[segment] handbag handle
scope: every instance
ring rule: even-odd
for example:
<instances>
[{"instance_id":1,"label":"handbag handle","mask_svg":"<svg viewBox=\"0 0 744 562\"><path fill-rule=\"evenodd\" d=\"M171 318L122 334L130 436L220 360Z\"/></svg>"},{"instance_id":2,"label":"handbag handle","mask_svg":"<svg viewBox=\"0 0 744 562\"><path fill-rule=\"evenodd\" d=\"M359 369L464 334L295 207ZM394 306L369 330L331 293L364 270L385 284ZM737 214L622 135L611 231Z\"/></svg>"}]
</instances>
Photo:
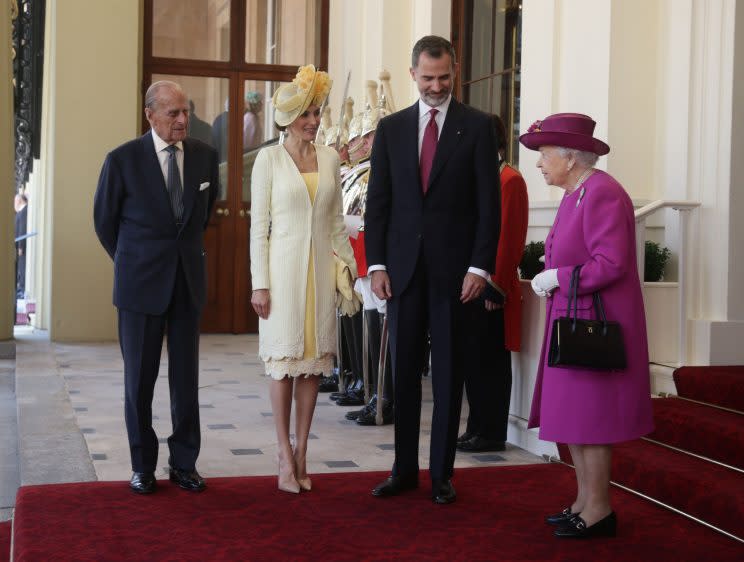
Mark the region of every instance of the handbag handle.
<instances>
[{"instance_id":1,"label":"handbag handle","mask_svg":"<svg viewBox=\"0 0 744 562\"><path fill-rule=\"evenodd\" d=\"M578 288L581 265L576 265L572 271L569 288L568 312L572 322L571 331L575 332L578 315ZM607 335L607 322L606 317L598 290L593 293L593 303L597 319L602 322L602 331L603 335ZM571 311L573 303L573 317L571 317Z\"/></svg>"},{"instance_id":2,"label":"handbag handle","mask_svg":"<svg viewBox=\"0 0 744 562\"><path fill-rule=\"evenodd\" d=\"M572 333L575 332L578 315L578 297L577 293L578 289L579 275L581 267L579 264L572 270L569 287L568 312L570 318L572 318L572 325L571 329ZM571 317L572 302L573 304L573 317Z\"/></svg>"}]
</instances>

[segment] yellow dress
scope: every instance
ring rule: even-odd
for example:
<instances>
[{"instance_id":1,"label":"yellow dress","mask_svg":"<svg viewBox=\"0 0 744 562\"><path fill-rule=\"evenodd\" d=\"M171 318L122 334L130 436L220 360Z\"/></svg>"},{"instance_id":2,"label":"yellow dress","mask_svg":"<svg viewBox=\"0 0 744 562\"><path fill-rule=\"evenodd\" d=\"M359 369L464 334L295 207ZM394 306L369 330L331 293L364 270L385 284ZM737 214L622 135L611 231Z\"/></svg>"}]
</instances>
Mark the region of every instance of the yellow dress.
<instances>
[{"instance_id":1,"label":"yellow dress","mask_svg":"<svg viewBox=\"0 0 744 562\"><path fill-rule=\"evenodd\" d=\"M315 323L315 287L314 250L311 242L307 274L304 331L304 351L302 359L291 359L271 360L266 362L266 373L274 379L281 379L286 376L315 375L325 374L330 375L333 365L333 354L326 354L317 358L316 328ZM318 185L318 172L301 173L307 188L311 203L314 203Z\"/></svg>"}]
</instances>

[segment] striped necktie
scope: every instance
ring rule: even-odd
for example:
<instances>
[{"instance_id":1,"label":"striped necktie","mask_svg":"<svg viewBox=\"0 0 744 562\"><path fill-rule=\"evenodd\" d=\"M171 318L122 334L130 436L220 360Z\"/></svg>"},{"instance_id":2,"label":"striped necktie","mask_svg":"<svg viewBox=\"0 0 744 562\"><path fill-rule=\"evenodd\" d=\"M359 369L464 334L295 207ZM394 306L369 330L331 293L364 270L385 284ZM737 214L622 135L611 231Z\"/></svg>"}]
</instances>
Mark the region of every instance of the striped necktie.
<instances>
[{"instance_id":1,"label":"striped necktie","mask_svg":"<svg viewBox=\"0 0 744 562\"><path fill-rule=\"evenodd\" d=\"M169 153L168 161L167 184L167 188L174 216L177 222L182 222L184 209L183 200L183 192L178 165L175 152L179 149L174 145L170 145L164 149Z\"/></svg>"}]
</instances>

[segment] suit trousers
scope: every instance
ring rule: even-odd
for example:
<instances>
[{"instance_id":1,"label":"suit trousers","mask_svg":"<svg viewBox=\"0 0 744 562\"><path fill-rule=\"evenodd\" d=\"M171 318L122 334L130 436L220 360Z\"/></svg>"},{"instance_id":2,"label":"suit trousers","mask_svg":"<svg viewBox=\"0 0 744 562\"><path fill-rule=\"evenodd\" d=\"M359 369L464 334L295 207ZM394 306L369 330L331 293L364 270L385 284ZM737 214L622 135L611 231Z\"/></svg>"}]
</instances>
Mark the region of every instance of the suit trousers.
<instances>
[{"instance_id":1,"label":"suit trousers","mask_svg":"<svg viewBox=\"0 0 744 562\"><path fill-rule=\"evenodd\" d=\"M130 449L132 467L135 472L154 472L157 466L158 440L152 425L152 402L159 369L163 339L167 334L168 352L168 371L172 432L167 441L170 453L169 464L175 468L188 471L194 470L200 447L200 421L198 395L199 344L199 329L200 311L193 302L182 267L179 263L170 304L163 315L152 315L119 309L119 336L125 369L125 417Z\"/></svg>"},{"instance_id":2,"label":"suit trousers","mask_svg":"<svg viewBox=\"0 0 744 562\"><path fill-rule=\"evenodd\" d=\"M390 299L387 306L390 338L395 404L394 414L395 430L395 462L392 475L417 478L419 469L418 460L422 387L421 380L428 333L431 338L431 374L434 403L431 426L430 461L430 475L433 483L445 481L452 477L463 390L463 372L471 351L471 327L478 303L461 304L458 293L446 294L430 286L428 267L420 257L409 285L401 294Z\"/></svg>"},{"instance_id":3,"label":"suit trousers","mask_svg":"<svg viewBox=\"0 0 744 562\"><path fill-rule=\"evenodd\" d=\"M511 352L505 347L504 330L504 309L488 312L480 300L483 311L479 313L478 332L477 339L479 364L467 370L465 377L465 385L469 406L467 429L468 433L477 434L489 440L506 441L512 381Z\"/></svg>"}]
</instances>

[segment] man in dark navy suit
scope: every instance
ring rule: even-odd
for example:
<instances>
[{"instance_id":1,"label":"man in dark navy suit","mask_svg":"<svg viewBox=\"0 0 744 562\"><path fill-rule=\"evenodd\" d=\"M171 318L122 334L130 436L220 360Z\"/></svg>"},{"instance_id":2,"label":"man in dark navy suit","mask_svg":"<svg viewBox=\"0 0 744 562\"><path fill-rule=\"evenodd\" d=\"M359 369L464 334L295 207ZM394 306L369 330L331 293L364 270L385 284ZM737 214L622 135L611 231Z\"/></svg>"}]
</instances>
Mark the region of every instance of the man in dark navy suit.
<instances>
[{"instance_id":1,"label":"man in dark navy suit","mask_svg":"<svg viewBox=\"0 0 744 562\"><path fill-rule=\"evenodd\" d=\"M206 275L203 236L218 190L218 168L216 151L201 141L187 137L189 114L188 99L178 84L161 80L151 85L146 94L145 113L152 129L141 137L124 144L108 154L103 165L94 201L94 220L96 232L103 246L114 261L113 301L118 310L120 344L125 366L125 415L133 472L129 487L137 493L152 493L155 489L155 472L158 453L158 440L152 426L152 400L159 367L163 338L168 333L168 373L173 431L168 439L170 480L186 490L201 491L206 487L195 466L200 448L200 428L198 394L199 323L206 292Z\"/></svg>"},{"instance_id":2,"label":"man in dark navy suit","mask_svg":"<svg viewBox=\"0 0 744 562\"><path fill-rule=\"evenodd\" d=\"M431 430L430 469L433 502L440 504L452 503L457 495L451 483L463 390L463 372L470 363L471 328L487 278L494 265L500 225L500 192L494 133L487 115L456 101L451 95L457 66L452 45L442 37L426 36L413 47L411 74L421 94L415 105L388 116L379 123L373 147L365 220L365 239L372 289L380 299L388 299L388 314L395 394L395 461L391 476L373 490L375 497L393 496L418 486L418 449L421 402L421 365L428 333L431 338L431 368L434 403Z\"/></svg>"}]
</instances>

